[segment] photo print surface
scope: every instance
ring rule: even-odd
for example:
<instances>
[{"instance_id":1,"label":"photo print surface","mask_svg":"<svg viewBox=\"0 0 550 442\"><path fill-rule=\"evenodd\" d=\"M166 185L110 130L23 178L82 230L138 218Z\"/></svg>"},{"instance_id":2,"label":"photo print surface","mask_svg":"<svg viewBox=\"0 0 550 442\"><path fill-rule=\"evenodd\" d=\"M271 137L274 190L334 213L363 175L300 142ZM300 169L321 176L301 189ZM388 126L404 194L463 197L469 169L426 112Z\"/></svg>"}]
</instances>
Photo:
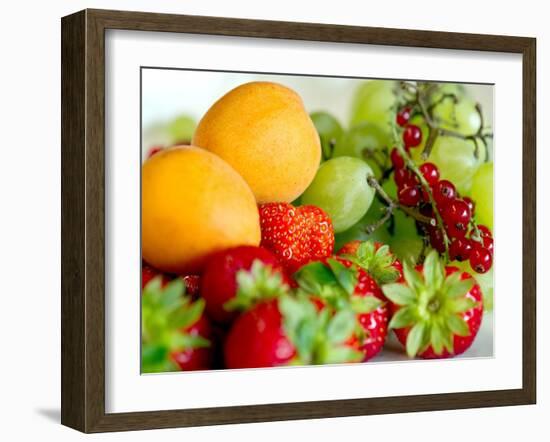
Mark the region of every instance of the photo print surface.
<instances>
[{"instance_id":1,"label":"photo print surface","mask_svg":"<svg viewBox=\"0 0 550 442\"><path fill-rule=\"evenodd\" d=\"M141 69L141 237L142 259L141 327L141 373L358 363L403 362L414 360L493 357L493 312L493 85L448 83L414 80L372 79L151 68Z\"/></svg>"}]
</instances>

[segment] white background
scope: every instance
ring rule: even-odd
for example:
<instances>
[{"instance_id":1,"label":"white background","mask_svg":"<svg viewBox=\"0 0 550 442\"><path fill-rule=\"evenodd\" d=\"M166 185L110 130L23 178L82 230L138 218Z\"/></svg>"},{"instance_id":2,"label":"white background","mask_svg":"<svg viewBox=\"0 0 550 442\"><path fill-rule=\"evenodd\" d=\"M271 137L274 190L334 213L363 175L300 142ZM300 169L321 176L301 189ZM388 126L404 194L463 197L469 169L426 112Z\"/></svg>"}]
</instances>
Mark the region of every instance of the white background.
<instances>
[{"instance_id":1,"label":"white background","mask_svg":"<svg viewBox=\"0 0 550 442\"><path fill-rule=\"evenodd\" d=\"M0 253L3 296L1 330L0 382L2 423L0 433L6 441L34 438L61 440L80 440L84 437L58 425L59 408L60 208L60 150L59 146L60 96L60 40L59 17L84 7L96 7L241 17L473 32L527 35L538 37L539 205L539 227L548 223L542 198L549 179L542 169L548 155L542 147L550 145L550 140L542 122L550 120L549 87L539 79L549 77L550 37L542 2L525 1L504 6L499 3L460 0L456 8L445 7L439 2L412 2L400 1L367 3L341 0L337 2L249 2L241 1L221 2L144 1L74 1L21 2L2 9L0 90L2 166L0 170L0 187L2 206ZM548 378L543 375L550 367L549 327L541 315L550 305L543 295L548 292L547 282L543 281L544 264L548 258L548 234L539 228L539 323L538 327L539 369L539 402L537 406L411 414L174 430L92 436L97 440L198 440L277 440L307 436L322 440L333 440L345 434L378 439L439 440L443 434L448 442L471 437L499 440L548 433L542 417L550 414L550 391Z\"/></svg>"},{"instance_id":2,"label":"white background","mask_svg":"<svg viewBox=\"0 0 550 442\"><path fill-rule=\"evenodd\" d=\"M108 31L106 46L106 120L109 124L106 133L106 184L107 188L106 225L106 411L121 412L241 405L470 391L512 389L521 387L521 274L508 278L521 264L521 193L511 200L517 182L521 182L521 150L514 147L521 145L521 122L514 109L521 107L521 63L518 55L471 53L423 49L378 47L310 42L275 41L266 39L224 38L213 36L197 36L119 31ZM506 238L506 248L496 247L495 263L496 324L507 324L496 329L495 358L458 360L355 364L345 366L295 367L285 369L202 372L139 376L139 306L135 294L139 292L140 231L138 222L140 211L138 144L140 132L138 113L140 65L213 69L273 72L281 69L300 74L350 75L358 77L368 75L381 78L423 78L429 80L495 82L495 127L496 132L495 239ZM148 90L149 72L145 70L143 87ZM169 76L156 80L167 85L174 71ZM503 228L518 233L513 236L503 233ZM505 302L499 302L499 293L506 294ZM188 97L181 93L182 102Z\"/></svg>"}]
</instances>

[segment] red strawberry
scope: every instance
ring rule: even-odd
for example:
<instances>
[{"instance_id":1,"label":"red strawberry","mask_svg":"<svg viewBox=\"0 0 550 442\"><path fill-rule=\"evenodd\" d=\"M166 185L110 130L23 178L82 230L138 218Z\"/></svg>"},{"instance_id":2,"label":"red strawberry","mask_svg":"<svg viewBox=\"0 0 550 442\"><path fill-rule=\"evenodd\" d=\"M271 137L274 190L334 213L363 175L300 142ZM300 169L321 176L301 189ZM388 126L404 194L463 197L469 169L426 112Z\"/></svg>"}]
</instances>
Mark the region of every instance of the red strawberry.
<instances>
[{"instance_id":1,"label":"red strawberry","mask_svg":"<svg viewBox=\"0 0 550 442\"><path fill-rule=\"evenodd\" d=\"M212 364L213 351L211 343L212 331L207 319L203 314L204 308L204 300L200 299L193 302L190 296L185 294L185 284L181 278L177 278L163 286L161 277L157 276L147 284L143 291L142 302L142 371L146 373L180 370L198 370L209 369Z\"/></svg>"},{"instance_id":2,"label":"red strawberry","mask_svg":"<svg viewBox=\"0 0 550 442\"><path fill-rule=\"evenodd\" d=\"M272 251L289 270L294 271L308 262L332 255L334 244L334 231L331 220L323 210L315 206L310 205L295 207L288 203L270 203L259 206L262 237L261 245Z\"/></svg>"},{"instance_id":3,"label":"red strawberry","mask_svg":"<svg viewBox=\"0 0 550 442\"><path fill-rule=\"evenodd\" d=\"M183 280L185 284L186 288L186 293L187 293L195 297L199 295L200 290L201 286L201 277L198 275L186 275L181 277Z\"/></svg>"},{"instance_id":4,"label":"red strawberry","mask_svg":"<svg viewBox=\"0 0 550 442\"><path fill-rule=\"evenodd\" d=\"M320 297L337 311L343 308L350 308L355 314L355 326L353 334L347 343L362 352L362 360L367 361L379 353L383 346L387 335L388 315L388 309L385 302L386 300L378 284L365 270L357 266L348 260L339 257L326 259L321 262L313 262L301 268L296 274L296 278L301 288L305 291Z\"/></svg>"},{"instance_id":5,"label":"red strawberry","mask_svg":"<svg viewBox=\"0 0 550 442\"><path fill-rule=\"evenodd\" d=\"M404 263L404 282L388 284L382 287L385 294L393 303L394 315L389 326L394 329L399 340L405 347L409 357L419 356L425 358L445 358L463 353L470 347L476 336L481 324L483 311L482 296L480 288L471 275L465 272L461 272L455 267L443 266L436 251L432 251L426 258L423 266L418 266L416 270Z\"/></svg>"},{"instance_id":6,"label":"red strawberry","mask_svg":"<svg viewBox=\"0 0 550 442\"><path fill-rule=\"evenodd\" d=\"M275 297L288 290L288 278L277 257L265 248L252 246L240 246L216 253L207 262L202 277L201 295L206 302L206 311L210 318L220 323L230 323L237 315L239 310L245 310L259 300Z\"/></svg>"},{"instance_id":7,"label":"red strawberry","mask_svg":"<svg viewBox=\"0 0 550 442\"><path fill-rule=\"evenodd\" d=\"M162 274L162 285L164 286L170 282L173 278L173 275L167 275L156 269L144 262L142 262L142 289L155 277ZM197 275L185 275L180 278L184 281L186 288L186 293L194 296L198 295L200 287L200 277Z\"/></svg>"},{"instance_id":8,"label":"red strawberry","mask_svg":"<svg viewBox=\"0 0 550 442\"><path fill-rule=\"evenodd\" d=\"M268 367L292 364L297 365L354 362L359 361L362 355L345 342L349 340L354 327L353 314L350 310L343 310L333 315L330 309L323 307L322 303L315 302L304 296L293 297L289 295L284 295L279 298L261 302L237 318L233 324L227 337L224 350L226 368L245 368Z\"/></svg>"},{"instance_id":9,"label":"red strawberry","mask_svg":"<svg viewBox=\"0 0 550 442\"><path fill-rule=\"evenodd\" d=\"M337 256L341 256L353 262L368 272L376 281L380 285L391 282L399 281L403 281L403 268L401 263L391 252L389 246L383 244L379 242L354 240L347 243L337 252Z\"/></svg>"},{"instance_id":10,"label":"red strawberry","mask_svg":"<svg viewBox=\"0 0 550 442\"><path fill-rule=\"evenodd\" d=\"M200 347L198 348L188 348L181 350L172 352L170 355L182 371L203 370L211 368L213 359L213 353L211 347ZM186 328L182 329L183 332L192 337L198 337L203 338L211 342L213 341L213 330L207 318L202 314L197 321Z\"/></svg>"},{"instance_id":11,"label":"red strawberry","mask_svg":"<svg viewBox=\"0 0 550 442\"><path fill-rule=\"evenodd\" d=\"M142 261L142 289L154 278L159 275L162 275L162 284L165 285L170 281L170 278L166 275L163 274L158 270L152 267L146 263Z\"/></svg>"}]
</instances>

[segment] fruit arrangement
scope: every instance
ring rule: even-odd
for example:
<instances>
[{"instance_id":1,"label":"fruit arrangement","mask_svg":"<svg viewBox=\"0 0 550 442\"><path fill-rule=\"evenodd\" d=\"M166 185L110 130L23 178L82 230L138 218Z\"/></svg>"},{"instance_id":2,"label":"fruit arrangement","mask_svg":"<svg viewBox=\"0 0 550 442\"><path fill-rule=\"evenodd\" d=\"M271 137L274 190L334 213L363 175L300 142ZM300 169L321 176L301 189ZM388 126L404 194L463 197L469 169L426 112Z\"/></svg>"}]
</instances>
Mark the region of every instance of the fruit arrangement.
<instances>
[{"instance_id":1,"label":"fruit arrangement","mask_svg":"<svg viewBox=\"0 0 550 442\"><path fill-rule=\"evenodd\" d=\"M197 125L182 115L171 126L172 142L150 148L142 167L142 372L152 372L270 367L288 365L363 363L377 358L392 333L408 358L449 358L465 352L476 339L484 315L493 305L492 269L494 257L492 190L493 183L492 136L481 108L461 85L377 80L362 83L352 104L349 129L327 111L308 114L300 95L283 85L269 82L248 82L228 92L212 105Z\"/></svg>"}]
</instances>

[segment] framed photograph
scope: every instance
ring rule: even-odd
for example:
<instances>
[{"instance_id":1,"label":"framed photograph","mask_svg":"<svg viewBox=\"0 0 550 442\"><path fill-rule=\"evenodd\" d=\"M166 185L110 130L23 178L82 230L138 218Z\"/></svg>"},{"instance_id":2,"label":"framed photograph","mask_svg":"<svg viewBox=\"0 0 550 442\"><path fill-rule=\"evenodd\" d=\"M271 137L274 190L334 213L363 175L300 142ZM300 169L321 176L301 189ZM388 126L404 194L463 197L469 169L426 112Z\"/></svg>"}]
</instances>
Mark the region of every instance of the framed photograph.
<instances>
[{"instance_id":1,"label":"framed photograph","mask_svg":"<svg viewBox=\"0 0 550 442\"><path fill-rule=\"evenodd\" d=\"M62 18L62 423L84 432L98 432L531 404L536 401L536 104L536 41L532 38L97 10L87 10Z\"/></svg>"}]
</instances>

